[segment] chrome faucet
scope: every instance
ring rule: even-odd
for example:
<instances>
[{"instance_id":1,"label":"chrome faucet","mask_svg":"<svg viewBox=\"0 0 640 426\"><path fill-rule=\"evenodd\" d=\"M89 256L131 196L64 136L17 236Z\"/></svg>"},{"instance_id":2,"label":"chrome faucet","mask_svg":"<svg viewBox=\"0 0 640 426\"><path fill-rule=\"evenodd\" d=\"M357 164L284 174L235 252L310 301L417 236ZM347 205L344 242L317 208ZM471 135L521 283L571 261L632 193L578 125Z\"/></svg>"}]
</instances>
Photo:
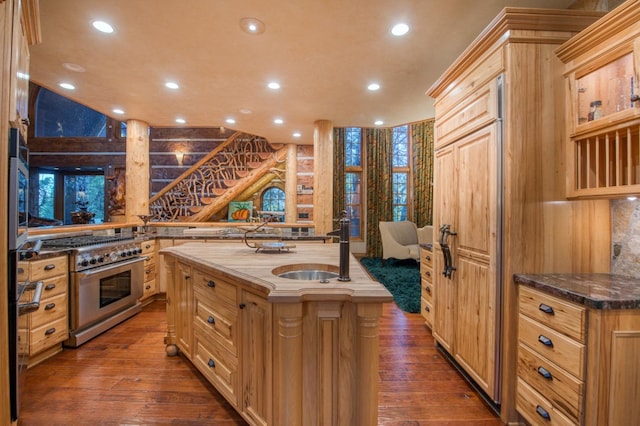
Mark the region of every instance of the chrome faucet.
<instances>
[{"instance_id":1,"label":"chrome faucet","mask_svg":"<svg viewBox=\"0 0 640 426\"><path fill-rule=\"evenodd\" d=\"M341 210L339 222L340 226L339 229L330 232L326 235L335 236L339 236L340 249L339 260L339 274L338 281L350 281L349 273L350 243L350 220L348 219L346 210Z\"/></svg>"}]
</instances>

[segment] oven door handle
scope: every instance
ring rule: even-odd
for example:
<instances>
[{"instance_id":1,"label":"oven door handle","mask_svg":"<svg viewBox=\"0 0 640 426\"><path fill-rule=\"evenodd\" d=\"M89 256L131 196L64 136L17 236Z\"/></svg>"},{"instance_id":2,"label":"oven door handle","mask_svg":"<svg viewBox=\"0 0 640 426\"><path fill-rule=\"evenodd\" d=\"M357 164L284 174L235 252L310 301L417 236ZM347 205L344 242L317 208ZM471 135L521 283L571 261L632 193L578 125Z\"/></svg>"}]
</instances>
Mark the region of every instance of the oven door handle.
<instances>
[{"instance_id":1,"label":"oven door handle","mask_svg":"<svg viewBox=\"0 0 640 426\"><path fill-rule=\"evenodd\" d=\"M35 290L32 300L30 302L20 303L18 305L18 314L19 316L27 314L38 310L40 306L40 301L43 289L43 281L37 281L36 283L30 282L18 284L24 286L24 291L31 290Z\"/></svg>"},{"instance_id":2,"label":"oven door handle","mask_svg":"<svg viewBox=\"0 0 640 426\"><path fill-rule=\"evenodd\" d=\"M142 256L136 258L108 265L106 266L120 267L129 265L150 259L146 256ZM77 273L83 277L85 276L91 276L97 274L101 274L105 272L105 268L97 268L86 271L81 271Z\"/></svg>"}]
</instances>

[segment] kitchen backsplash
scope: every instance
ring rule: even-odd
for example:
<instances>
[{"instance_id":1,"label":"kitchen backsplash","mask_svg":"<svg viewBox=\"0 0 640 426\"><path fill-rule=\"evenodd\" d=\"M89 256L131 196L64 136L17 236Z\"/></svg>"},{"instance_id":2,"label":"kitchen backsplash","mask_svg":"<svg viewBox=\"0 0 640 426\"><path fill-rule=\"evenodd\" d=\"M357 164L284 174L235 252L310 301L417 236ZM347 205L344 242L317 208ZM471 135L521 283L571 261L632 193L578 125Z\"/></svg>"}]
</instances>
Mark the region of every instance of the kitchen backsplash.
<instances>
[{"instance_id":1,"label":"kitchen backsplash","mask_svg":"<svg viewBox=\"0 0 640 426\"><path fill-rule=\"evenodd\" d=\"M631 201L627 200L611 200L612 251L611 272L640 278L640 200Z\"/></svg>"}]
</instances>

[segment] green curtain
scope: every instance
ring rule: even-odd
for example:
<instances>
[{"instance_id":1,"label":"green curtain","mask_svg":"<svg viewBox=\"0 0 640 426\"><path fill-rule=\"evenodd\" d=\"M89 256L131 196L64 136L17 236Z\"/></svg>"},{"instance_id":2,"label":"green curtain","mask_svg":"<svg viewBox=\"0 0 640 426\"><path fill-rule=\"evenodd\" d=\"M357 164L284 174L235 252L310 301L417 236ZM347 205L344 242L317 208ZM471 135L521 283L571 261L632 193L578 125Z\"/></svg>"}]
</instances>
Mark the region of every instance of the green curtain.
<instances>
[{"instance_id":1,"label":"green curtain","mask_svg":"<svg viewBox=\"0 0 640 426\"><path fill-rule=\"evenodd\" d=\"M410 125L410 132L412 140L413 153L412 154L413 167L414 209L414 221L418 227L433 224L433 171L434 119L422 122L416 123Z\"/></svg>"},{"instance_id":2,"label":"green curtain","mask_svg":"<svg viewBox=\"0 0 640 426\"><path fill-rule=\"evenodd\" d=\"M392 147L393 129L389 128L385 129L369 128L364 130L363 143L366 151L366 193L367 199L366 228L367 256L376 257L382 257L382 248L379 227L379 221L391 221L393 217L392 206Z\"/></svg>"},{"instance_id":3,"label":"green curtain","mask_svg":"<svg viewBox=\"0 0 640 426\"><path fill-rule=\"evenodd\" d=\"M345 169L345 148L346 128L334 128L333 137L334 143L333 162L334 166L333 181L333 216L331 217L337 218L340 212L345 209L346 204L345 185L346 176Z\"/></svg>"}]
</instances>

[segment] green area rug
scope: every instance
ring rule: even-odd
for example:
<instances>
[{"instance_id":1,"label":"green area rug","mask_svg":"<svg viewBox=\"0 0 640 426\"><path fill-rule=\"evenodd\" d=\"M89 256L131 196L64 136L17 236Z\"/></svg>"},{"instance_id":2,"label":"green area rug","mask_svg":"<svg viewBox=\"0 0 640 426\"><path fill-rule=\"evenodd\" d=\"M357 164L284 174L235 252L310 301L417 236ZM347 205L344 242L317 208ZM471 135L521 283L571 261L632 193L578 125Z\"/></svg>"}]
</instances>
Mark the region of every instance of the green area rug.
<instances>
[{"instance_id":1,"label":"green area rug","mask_svg":"<svg viewBox=\"0 0 640 426\"><path fill-rule=\"evenodd\" d=\"M416 313L420 313L421 283L419 264L414 260L410 259L402 260L390 259L386 261L385 266L382 266L381 259L377 258L364 257L359 260L365 268L374 278L385 286L393 295L395 303L405 312Z\"/></svg>"}]
</instances>

